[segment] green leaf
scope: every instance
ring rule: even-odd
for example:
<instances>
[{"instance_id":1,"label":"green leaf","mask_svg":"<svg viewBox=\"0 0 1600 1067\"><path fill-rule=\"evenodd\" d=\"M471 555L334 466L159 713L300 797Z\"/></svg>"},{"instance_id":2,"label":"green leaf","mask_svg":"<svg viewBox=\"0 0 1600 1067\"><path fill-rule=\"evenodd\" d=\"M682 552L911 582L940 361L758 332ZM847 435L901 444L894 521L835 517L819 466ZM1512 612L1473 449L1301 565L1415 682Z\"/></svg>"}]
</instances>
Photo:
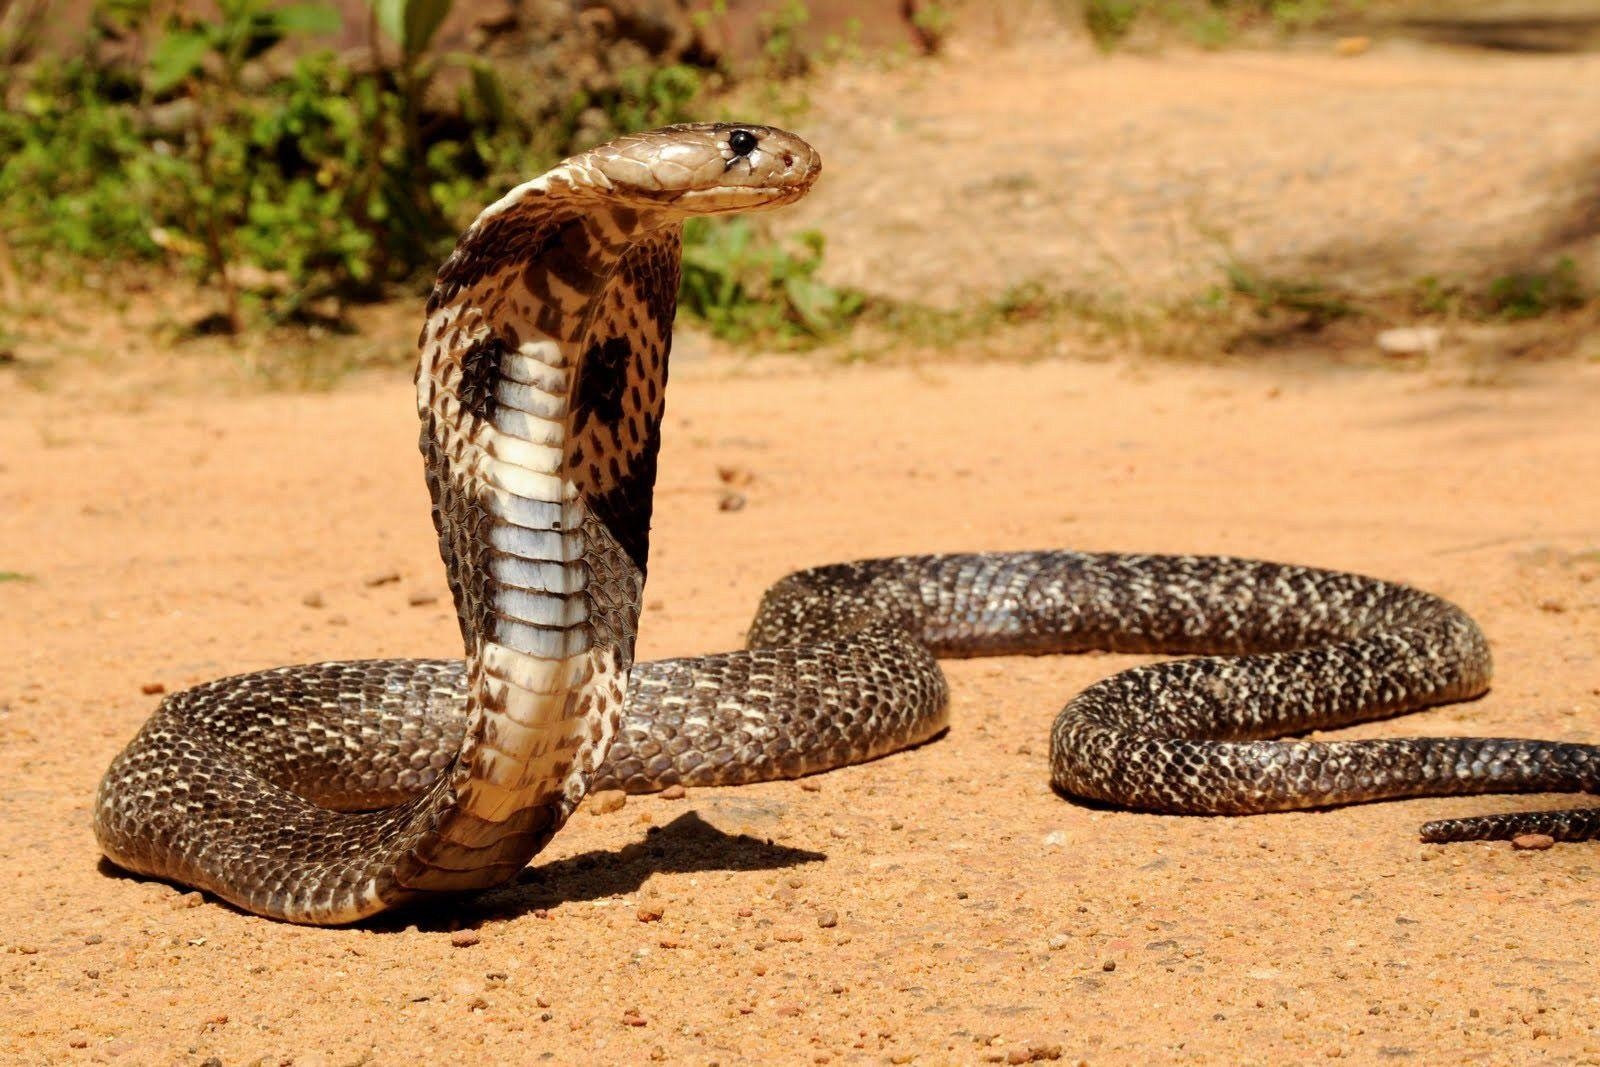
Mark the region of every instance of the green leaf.
<instances>
[{"instance_id":1,"label":"green leaf","mask_svg":"<svg viewBox=\"0 0 1600 1067\"><path fill-rule=\"evenodd\" d=\"M159 95L175 88L199 70L207 53L212 49L213 42L208 31L198 28L171 30L157 41L150 55L148 74L148 87L152 93Z\"/></svg>"},{"instance_id":2,"label":"green leaf","mask_svg":"<svg viewBox=\"0 0 1600 1067\"><path fill-rule=\"evenodd\" d=\"M281 34L331 35L341 31L343 24L341 13L334 7L318 3L305 3L286 6L273 12L273 17Z\"/></svg>"},{"instance_id":3,"label":"green leaf","mask_svg":"<svg viewBox=\"0 0 1600 1067\"><path fill-rule=\"evenodd\" d=\"M408 60L424 53L452 6L452 0L372 0L377 20L386 33L399 44Z\"/></svg>"}]
</instances>

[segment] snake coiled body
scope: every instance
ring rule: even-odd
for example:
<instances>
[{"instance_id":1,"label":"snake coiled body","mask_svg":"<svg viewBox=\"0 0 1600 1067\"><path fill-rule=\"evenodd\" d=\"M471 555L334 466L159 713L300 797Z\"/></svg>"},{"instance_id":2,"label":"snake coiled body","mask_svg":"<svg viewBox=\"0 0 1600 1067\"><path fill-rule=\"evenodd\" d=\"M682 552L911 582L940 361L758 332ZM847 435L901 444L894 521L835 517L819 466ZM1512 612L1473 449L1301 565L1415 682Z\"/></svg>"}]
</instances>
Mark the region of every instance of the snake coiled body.
<instances>
[{"instance_id":1,"label":"snake coiled body","mask_svg":"<svg viewBox=\"0 0 1600 1067\"><path fill-rule=\"evenodd\" d=\"M105 855L127 869L204 889L255 913L303 923L346 923L428 895L488 888L511 879L550 839L589 789L728 784L796 776L873 758L931 738L946 727L947 690L937 657L1109 650L1193 655L1124 671L1082 692L1059 714L1052 733L1051 778L1063 792L1160 812L1253 813L1416 795L1523 790L1593 791L1600 782L1600 750L1580 745L1497 739L1408 739L1325 743L1268 739L1474 697L1489 686L1490 652L1476 624L1452 604L1408 587L1337 572L1232 558L1044 552L902 557L820 567L788 576L766 593L743 652L634 665L684 219L777 205L803 196L820 171L816 152L793 135L765 127L703 124L626 137L570 159L486 209L439 272L421 337L417 389L424 466L439 542L465 645L464 660L360 660L287 667L215 681L166 698L104 776L94 822ZM1596 830L1582 812L1430 823L1423 834L1437 840L1538 830L1575 838Z\"/></svg>"}]
</instances>

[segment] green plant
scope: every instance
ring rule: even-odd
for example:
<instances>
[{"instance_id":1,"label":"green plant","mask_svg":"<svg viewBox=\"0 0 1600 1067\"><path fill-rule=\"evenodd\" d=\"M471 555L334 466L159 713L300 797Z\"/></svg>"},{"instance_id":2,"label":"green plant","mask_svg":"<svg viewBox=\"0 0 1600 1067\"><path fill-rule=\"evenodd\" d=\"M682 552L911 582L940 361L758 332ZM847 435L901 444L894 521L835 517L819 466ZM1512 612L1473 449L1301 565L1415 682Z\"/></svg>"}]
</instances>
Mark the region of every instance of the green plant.
<instances>
[{"instance_id":1,"label":"green plant","mask_svg":"<svg viewBox=\"0 0 1600 1067\"><path fill-rule=\"evenodd\" d=\"M702 219L691 220L685 228L680 306L692 316L703 321L715 336L730 341L764 340L797 347L823 340L840 332L865 309L863 294L830 286L818 277L824 253L824 238L818 231L803 231L788 243L772 241L748 219L736 218L714 224Z\"/></svg>"},{"instance_id":2,"label":"green plant","mask_svg":"<svg viewBox=\"0 0 1600 1067\"><path fill-rule=\"evenodd\" d=\"M1085 24L1096 45L1103 50L1109 50L1117 46L1130 33L1144 6L1143 0L1086 0L1084 11Z\"/></svg>"},{"instance_id":3,"label":"green plant","mask_svg":"<svg viewBox=\"0 0 1600 1067\"><path fill-rule=\"evenodd\" d=\"M1574 310L1583 306L1589 297L1579 276L1576 264L1570 256L1564 256L1548 269L1513 272L1491 280L1483 299L1484 307L1489 316L1509 321L1528 319L1555 312Z\"/></svg>"},{"instance_id":4,"label":"green plant","mask_svg":"<svg viewBox=\"0 0 1600 1067\"><path fill-rule=\"evenodd\" d=\"M11 582L24 582L33 580L31 576L20 572L4 570L0 570L0 583Z\"/></svg>"}]
</instances>

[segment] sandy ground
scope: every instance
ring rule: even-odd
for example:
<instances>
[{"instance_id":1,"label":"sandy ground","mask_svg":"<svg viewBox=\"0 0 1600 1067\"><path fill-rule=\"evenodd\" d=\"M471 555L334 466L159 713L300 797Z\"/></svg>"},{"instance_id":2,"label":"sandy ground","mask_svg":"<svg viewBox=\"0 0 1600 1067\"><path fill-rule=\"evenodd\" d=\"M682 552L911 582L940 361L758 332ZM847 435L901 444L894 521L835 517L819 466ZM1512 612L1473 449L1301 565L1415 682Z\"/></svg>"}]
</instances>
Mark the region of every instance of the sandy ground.
<instances>
[{"instance_id":1,"label":"sandy ground","mask_svg":"<svg viewBox=\"0 0 1600 1067\"><path fill-rule=\"evenodd\" d=\"M328 395L155 401L144 411L69 424L63 397L18 404L0 429L0 562L31 577L0 586L0 623L8 647L0 708L0 973L6 1005L0 1055L15 1062L442 1063L482 1054L491 1061L968 1062L1059 1049L1066 1060L1282 1062L1307 1056L1542 1062L1600 1060L1594 975L1595 847L1516 854L1503 844L1421 847L1414 827L1429 817L1506 809L1522 798L1437 799L1243 820L1174 818L1089 809L1054 795L1046 784L1045 727L1064 696L1129 660L1105 655L951 663L955 705L949 736L917 750L809 781L631 800L619 813L578 815L514 888L359 930L296 929L100 868L88 821L95 779L157 700L141 691L287 662L372 655L452 655L457 649L418 474L408 385L397 377ZM732 647L764 584L797 565L896 551L1054 547L1246 553L1351 568L1430 587L1473 610L1494 640L1500 678L1488 698L1361 731L1530 735L1600 741L1600 447L1600 367L1545 367L1488 387L1455 385L1429 374L1041 364L1025 367L854 368L801 375L712 360L681 368L669 414L643 657ZM746 509L718 510L721 466L752 473ZM665 911L658 923L638 919L641 902Z\"/></svg>"},{"instance_id":2,"label":"sandy ground","mask_svg":"<svg viewBox=\"0 0 1600 1067\"><path fill-rule=\"evenodd\" d=\"M516 886L350 931L286 927L99 866L88 815L97 776L159 699L151 690L299 660L459 652L426 508L405 371L352 379L328 395L260 395L238 371L193 349L128 355L126 330L74 312L68 320L99 361L24 340L0 390L0 826L0 1061L34 1063L745 1062L1248 1062L1600 1062L1595 966L1596 845L1517 854L1504 845L1419 846L1420 821L1559 799L1455 798L1246 819L1171 818L1092 809L1053 795L1046 782L1046 725L1066 696L1130 660L1127 656L953 662L954 721L947 737L914 751L808 781L632 800L611 815L578 814ZM904 551L1046 547L1251 554L1365 571L1440 591L1476 613L1495 643L1499 682L1486 699L1357 731L1537 735L1600 742L1600 363L1345 369L1322 357L1219 369L1148 362L841 366L707 356L687 343L672 388L641 656L685 655L735 646L763 586L792 568L830 560ZM1207 178L1267 210L1271 181L1302 164L1268 151L1309 122L1311 96L1365 77L1372 136L1409 121L1418 152L1369 158L1365 180L1331 169L1321 199L1476 241L1474 226L1407 215L1383 191L1406 187L1388 157L1439 196L1457 196L1448 174L1542 183L1586 144L1577 127L1527 115L1559 85L1592 97L1597 82L1583 60L1307 59L1305 83L1268 108L1276 83L1250 58L1045 62L984 60L998 94L1037 102L1062 78L1112 95L1111 71L1150 68L1171 100L1211 109L1210 134L1170 158L1212 150L1255 178ZM1058 214L1025 212L1031 178L1000 179L983 212L933 230L897 224L881 161L902 167L901 188L958 201L971 151L870 152L874 108L959 106L895 73L851 93L861 114L818 129L833 184L859 180L860 212L829 184L830 262L868 274L894 244L930 294L946 276L996 283L1082 262ZM1073 112L1035 107L1028 122L1003 108L943 128L1035 173L1048 138L1073 139ZM1131 76L1125 90L1145 118L1078 176L1092 187L1192 123ZM1440 178L1446 129L1498 115L1480 153ZM1137 198L1094 216L1126 235L1151 226ZM751 477L742 511L719 510L723 468ZM1284 235L1300 233L1311 193L1284 203ZM1159 274L1170 245L1116 258ZM1112 120L1088 108L1082 152ZM995 234L1027 233L1011 256ZM1534 155L1555 169L1522 175Z\"/></svg>"},{"instance_id":3,"label":"sandy ground","mask_svg":"<svg viewBox=\"0 0 1600 1067\"><path fill-rule=\"evenodd\" d=\"M950 59L887 72L850 68L816 91L804 130L822 150L829 177L790 217L792 224L817 226L829 236L828 276L879 294L945 304L1034 281L1134 298L1189 296L1219 281L1222 263L1235 258L1256 271L1363 286L1408 286L1424 276L1477 279L1515 270L1545 268L1566 252L1600 270L1600 124L1600 54L1537 56L1450 52L1390 40L1353 59L1329 52L1119 55L1103 61L1052 38L1029 42L1011 48L958 39Z\"/></svg>"}]
</instances>

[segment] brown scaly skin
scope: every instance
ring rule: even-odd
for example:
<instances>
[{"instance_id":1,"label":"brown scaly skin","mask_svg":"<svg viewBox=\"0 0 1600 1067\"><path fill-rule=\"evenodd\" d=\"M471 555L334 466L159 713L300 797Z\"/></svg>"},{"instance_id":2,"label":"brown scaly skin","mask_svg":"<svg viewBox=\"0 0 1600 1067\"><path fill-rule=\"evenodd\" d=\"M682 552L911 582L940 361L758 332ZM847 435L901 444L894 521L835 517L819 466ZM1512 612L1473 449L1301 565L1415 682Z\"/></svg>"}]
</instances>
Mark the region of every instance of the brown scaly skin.
<instances>
[{"instance_id":1,"label":"brown scaly skin","mask_svg":"<svg viewBox=\"0 0 1600 1067\"><path fill-rule=\"evenodd\" d=\"M934 657L1108 650L1196 655L1126 671L1087 689L1062 710L1052 731L1051 777L1061 791L1152 811L1241 814L1411 796L1526 790L1594 791L1600 783L1600 748L1500 739L1406 739L1328 743L1266 740L1479 696L1490 683L1490 652L1475 623L1452 604L1410 588L1347 574L1239 559L1041 552L902 557L820 567L786 577L766 593L745 652L634 665L631 659L642 591L683 217L783 204L802 196L818 173L816 153L791 135L761 127L704 125L629 136L568 161L485 211L441 270L419 343L418 406L433 515L468 654L464 661L374 660L289 667L212 682L167 698L106 774L97 803L95 829L108 858L131 870L199 887L262 915L308 923L345 923L429 894L485 888L508 880L551 838L589 787L651 790L794 777L880 756L931 738L946 726L947 687ZM1429 841L1541 831L1568 841L1600 834L1600 816L1581 811L1429 823Z\"/></svg>"}]
</instances>

